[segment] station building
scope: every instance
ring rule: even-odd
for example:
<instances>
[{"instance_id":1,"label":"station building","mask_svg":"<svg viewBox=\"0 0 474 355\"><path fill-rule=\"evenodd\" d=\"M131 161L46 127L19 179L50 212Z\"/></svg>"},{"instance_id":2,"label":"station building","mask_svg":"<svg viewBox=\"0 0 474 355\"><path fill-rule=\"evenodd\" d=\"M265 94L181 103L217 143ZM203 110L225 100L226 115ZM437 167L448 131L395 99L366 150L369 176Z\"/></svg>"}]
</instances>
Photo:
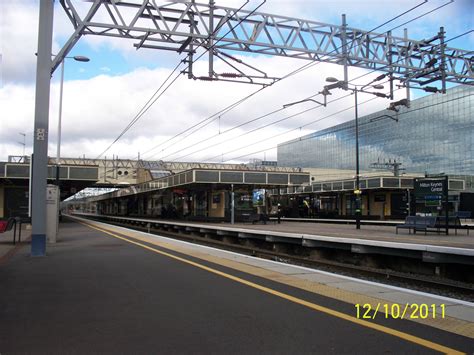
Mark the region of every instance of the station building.
<instances>
[{"instance_id":1,"label":"station building","mask_svg":"<svg viewBox=\"0 0 474 355\"><path fill-rule=\"evenodd\" d=\"M474 140L474 87L464 85L448 89L446 94L434 94L410 102L410 107L400 107L398 111L384 110L359 118L359 143L360 175L362 195L362 215L372 216L400 218L407 214L409 205L418 212L432 212L433 208L417 207L414 198L410 194L415 177L440 174L450 176L450 207L451 211L466 210L474 211ZM278 145L278 166L299 167L306 171L312 171L312 186L303 191L287 191L290 200L301 207L301 201L310 206L302 215L318 212L323 215L342 215L349 216L355 214L355 119ZM384 166L392 169L392 173L379 170Z\"/></svg>"},{"instance_id":2,"label":"station building","mask_svg":"<svg viewBox=\"0 0 474 355\"><path fill-rule=\"evenodd\" d=\"M262 167L258 170L244 166L239 168L229 166L226 170L225 165L218 169L203 169L195 168L124 188L105 194L76 201L68 201L67 208L80 211L105 215L156 217L170 219L180 219L214 221L230 221L232 210L236 221L245 220L256 214L267 214L271 213L270 191L295 187L310 186L310 174L295 168L283 168L271 166Z\"/></svg>"},{"instance_id":3,"label":"station building","mask_svg":"<svg viewBox=\"0 0 474 355\"><path fill-rule=\"evenodd\" d=\"M304 186L310 186L310 174L298 168L277 167L275 162L252 161L248 164L225 164L215 163L132 161L124 160L108 161L62 158L60 169L60 181L61 201L74 195L74 199L64 204L68 208L102 214L128 216L140 216L215 221L230 221L232 212L236 221L247 218L258 213L267 214L271 213L270 191L274 189ZM12 217L26 217L30 214L29 207L29 190L31 163L30 158L10 156L8 162L0 162L0 220ZM49 158L48 183L56 185L56 160ZM75 194L87 187L93 187L96 192L101 193L98 197L91 191ZM115 190L106 194L103 190ZM235 206L232 210L232 200Z\"/></svg>"},{"instance_id":4,"label":"station building","mask_svg":"<svg viewBox=\"0 0 474 355\"><path fill-rule=\"evenodd\" d=\"M31 214L29 196L30 184L31 166L29 157L21 157L21 160L15 160L11 159L6 162L0 162L0 219L5 219L11 217L26 217ZM60 166L59 172L61 188L61 199L65 199L71 196L85 188L96 184L99 178L99 170L97 166L89 165L65 164ZM48 184L52 184L56 183L56 166L54 160L50 159L48 163Z\"/></svg>"},{"instance_id":5,"label":"station building","mask_svg":"<svg viewBox=\"0 0 474 355\"><path fill-rule=\"evenodd\" d=\"M105 214L146 216L229 221L233 209L237 220L253 213L275 213L275 207L280 202L287 217L353 217L355 213L355 122L351 121L278 145L278 166L273 162L254 162L250 164L229 164L157 162L137 168L136 162L129 162L131 170L114 163L111 170L95 161L89 166L75 160L61 166L61 190L66 197L86 186L103 186L111 178L115 177L117 191L68 203L70 207ZM474 214L474 87L458 86L443 94L430 95L411 102L408 108L403 107L397 112L386 110L359 118L360 168L360 183L363 217L377 219L402 218L409 213L442 213L443 205L423 204L413 193L414 178L441 173L449 177L449 212L468 211ZM0 163L0 218L27 213L29 169L28 162ZM379 168L384 165L394 171L373 170L374 166ZM54 180L54 166L50 166L49 179ZM122 185L124 176L136 182ZM232 209L232 199L236 206Z\"/></svg>"}]
</instances>

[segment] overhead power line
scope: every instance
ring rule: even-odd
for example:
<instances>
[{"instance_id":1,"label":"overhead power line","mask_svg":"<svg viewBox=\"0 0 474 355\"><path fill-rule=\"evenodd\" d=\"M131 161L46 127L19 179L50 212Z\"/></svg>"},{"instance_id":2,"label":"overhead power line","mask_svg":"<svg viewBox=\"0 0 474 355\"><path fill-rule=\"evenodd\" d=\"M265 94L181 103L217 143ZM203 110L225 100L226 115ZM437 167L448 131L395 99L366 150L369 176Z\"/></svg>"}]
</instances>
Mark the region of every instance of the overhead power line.
<instances>
[{"instance_id":1,"label":"overhead power line","mask_svg":"<svg viewBox=\"0 0 474 355\"><path fill-rule=\"evenodd\" d=\"M122 131L117 137L103 152L96 157L97 160L106 153L127 131L131 129L131 128L151 107L167 90L179 77L179 73L163 91L157 96L157 94L163 87L182 63L182 60L178 64L169 75L165 80L145 104L139 111L137 114Z\"/></svg>"},{"instance_id":2,"label":"overhead power line","mask_svg":"<svg viewBox=\"0 0 474 355\"><path fill-rule=\"evenodd\" d=\"M429 108L442 104L453 101L472 96L474 96L473 94L469 94L440 102L421 107L416 108L408 110L398 113L399 116ZM273 146L261 150L231 158L221 161L224 163L229 161L239 159L251 155L256 154L277 148L277 146ZM329 115L318 120L317 121L320 121L334 115L347 110L354 108L354 105L342 110L337 113ZM295 138L295 140L302 141L308 140L313 138L313 136L308 136L303 137ZM342 127L333 131L333 132L337 132L346 129L346 127ZM364 123L360 123L359 127L367 125L373 122L366 122ZM366 103L368 102L377 99L374 97L362 103ZM280 134L282 135L291 132L289 131ZM252 144L242 148L243 149L255 144ZM300 129L302 127L298 127L298 128L292 130ZM283 144L290 144L290 142L287 142ZM312 124L317 123L315 122L309 123ZM214 157L215 159L221 155ZM396 89L397 91L402 89ZM277 137L274 136L270 138Z\"/></svg>"},{"instance_id":3,"label":"overhead power line","mask_svg":"<svg viewBox=\"0 0 474 355\"><path fill-rule=\"evenodd\" d=\"M207 159L211 160L219 157L225 154L227 154L243 149L247 148L250 146L256 145L261 143L289 133L293 131L297 131L331 117L333 117L339 114L354 108L354 104L348 107L318 119L310 121L310 122L295 128L286 131L273 136L248 145L244 147L237 148L230 151L225 152ZM290 116L284 118L278 121L286 120L293 117L316 109L322 107L322 105L317 105L317 106L304 110ZM327 103L332 103L343 99L352 95L352 93L340 97L330 101ZM376 97L371 98L358 104L361 105L367 103L376 99ZM229 140L240 137L248 133L245 133L237 137L233 138ZM400 88L396 90L401 90Z\"/></svg>"},{"instance_id":4,"label":"overhead power line","mask_svg":"<svg viewBox=\"0 0 474 355\"><path fill-rule=\"evenodd\" d=\"M212 118L223 115L232 109L236 107L249 98L264 89L266 87L263 87L258 90L252 94L248 96L233 103L225 108L214 114L200 121L192 126L177 134L163 142L147 150L142 154L146 154L171 141ZM195 62L200 59L204 54L212 49L224 38L230 33L238 26L250 16L258 10L266 1L265 0L261 3L253 10L243 18L236 24L225 34L202 53L198 58L194 59ZM231 19L229 18L216 29L213 33L214 34L218 32L220 28L221 28ZM243 8L249 1L247 0L237 11ZM198 48L201 46L205 42L201 42Z\"/></svg>"},{"instance_id":5,"label":"overhead power line","mask_svg":"<svg viewBox=\"0 0 474 355\"><path fill-rule=\"evenodd\" d=\"M139 111L138 113L129 123L119 135L96 159L100 158L103 155L143 116L151 107L167 90L178 78L179 74L175 77L169 85L154 99L153 98L160 90L166 83L177 69L184 63L184 58L178 62L178 64L173 70L167 78L160 86L145 104ZM249 16L251 15L267 1L264 0L261 4L240 21L224 35L224 37L232 31L232 30ZM196 60L199 60L204 54L215 46L219 41L218 41L213 45L206 49ZM222 28L222 26L230 20L230 17L220 25L213 33L214 34ZM250 1L248 0L236 11L239 11ZM198 45L195 50L196 50L203 45L204 41Z\"/></svg>"},{"instance_id":6,"label":"overhead power line","mask_svg":"<svg viewBox=\"0 0 474 355\"><path fill-rule=\"evenodd\" d=\"M318 104L318 106L307 109L283 118L279 119L278 120L245 132L239 135L225 140L225 142L219 142L215 144L208 146L196 151L194 151L185 155L174 158L177 160L182 159L188 156L214 147L242 137L249 134L253 133L257 131L282 122L289 119L314 110L322 106ZM334 102L342 99L351 95L351 94L346 95L330 101L330 102ZM238 127L233 127L232 130ZM281 109L277 111L281 111Z\"/></svg>"},{"instance_id":7,"label":"overhead power line","mask_svg":"<svg viewBox=\"0 0 474 355\"><path fill-rule=\"evenodd\" d=\"M250 120L236 126L230 129L215 135L206 138L198 142L188 146L184 148L180 147L180 149L163 157L163 159L171 156L177 152L182 152L182 151L208 141L222 134L245 125L256 121L267 116L278 112L282 110L283 109L276 110L264 115L260 116L255 119ZM449 5L452 1L444 4L421 15L414 18L409 21L404 23L405 24L411 21L415 21L417 19L443 7ZM355 81L379 70L373 70L349 81L350 82ZM204 148L187 154L174 159L180 159L201 151L208 149L209 148ZM266 125L258 129L265 128L279 122L279 120L271 124ZM314 66L320 64L320 62L316 63L311 63L308 65ZM211 147L225 143L226 142L221 142L216 144L211 145ZM311 98L316 96L320 93L318 93L307 98ZM462 35L467 35L470 31L468 31ZM404 58L400 58L397 62L403 59ZM459 36L454 37L458 38Z\"/></svg>"},{"instance_id":8,"label":"overhead power line","mask_svg":"<svg viewBox=\"0 0 474 355\"><path fill-rule=\"evenodd\" d=\"M204 119L197 124L192 127L181 132L171 138L174 139L200 124L204 122L212 119L212 121L205 125L193 131L191 134L198 131L225 114L259 92L267 87L264 87L238 101L234 107L231 106L235 104L230 105L231 108L224 113L221 113L223 110ZM385 25L403 16L419 7L427 2L427 0L413 7L375 27L368 32L372 32ZM289 73L275 82L279 82L296 74L316 65L318 65L322 62L312 62L306 64L299 68ZM411 20L404 23L403 25L408 23L435 11L449 4L453 1L450 2L438 7L423 14ZM165 142L161 143L147 151L148 152L152 151L170 141L172 139L169 139ZM215 135L207 138L206 137L206 141L213 138L220 135ZM166 158L170 156L175 153L171 153L162 158L162 159ZM163 151L167 149L173 145L169 145L169 146L161 150ZM357 39L354 39L347 44L349 45ZM340 49L342 45L331 52ZM376 69L371 72L377 71ZM327 57L330 53L329 53L326 55ZM187 138L190 135L186 135ZM394 28L401 27L398 26ZM180 147L180 152L182 149ZM311 96L313 97L317 95Z\"/></svg>"}]
</instances>

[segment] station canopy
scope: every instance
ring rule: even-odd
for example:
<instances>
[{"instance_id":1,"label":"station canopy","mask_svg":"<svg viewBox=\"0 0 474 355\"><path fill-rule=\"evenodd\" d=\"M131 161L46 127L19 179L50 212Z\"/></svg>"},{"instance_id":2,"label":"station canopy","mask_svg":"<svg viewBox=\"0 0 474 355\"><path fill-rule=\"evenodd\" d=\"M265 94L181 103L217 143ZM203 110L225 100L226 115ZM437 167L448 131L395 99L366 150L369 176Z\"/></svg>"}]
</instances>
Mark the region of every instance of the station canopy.
<instances>
[{"instance_id":1,"label":"station canopy","mask_svg":"<svg viewBox=\"0 0 474 355\"><path fill-rule=\"evenodd\" d=\"M277 188L297 186L310 186L310 174L307 172L299 172L295 170L294 172L283 171L245 170L207 169L192 169L169 176L156 179L151 181L120 189L103 195L93 197L88 200L95 201L102 200L126 196L178 187L190 187L196 184L203 184L222 185L223 188L233 184L235 187L242 186L252 186L258 188L266 188L270 189Z\"/></svg>"}]
</instances>

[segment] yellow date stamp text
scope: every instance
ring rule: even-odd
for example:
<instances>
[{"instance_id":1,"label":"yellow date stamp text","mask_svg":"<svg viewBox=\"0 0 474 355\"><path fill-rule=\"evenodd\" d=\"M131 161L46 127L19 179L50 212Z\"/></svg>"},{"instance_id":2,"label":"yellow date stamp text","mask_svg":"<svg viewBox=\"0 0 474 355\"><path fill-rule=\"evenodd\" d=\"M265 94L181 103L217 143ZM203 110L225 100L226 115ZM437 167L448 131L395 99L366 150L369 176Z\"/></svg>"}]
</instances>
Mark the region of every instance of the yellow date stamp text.
<instances>
[{"instance_id":1,"label":"yellow date stamp text","mask_svg":"<svg viewBox=\"0 0 474 355\"><path fill-rule=\"evenodd\" d=\"M430 319L445 318L446 309L445 304L438 304L412 303L400 304L396 303L390 304L378 303L374 305L367 303L365 304L355 304L356 312L356 317L359 319L375 319L379 313L383 313L383 316L387 319L425 319L432 318Z\"/></svg>"}]
</instances>

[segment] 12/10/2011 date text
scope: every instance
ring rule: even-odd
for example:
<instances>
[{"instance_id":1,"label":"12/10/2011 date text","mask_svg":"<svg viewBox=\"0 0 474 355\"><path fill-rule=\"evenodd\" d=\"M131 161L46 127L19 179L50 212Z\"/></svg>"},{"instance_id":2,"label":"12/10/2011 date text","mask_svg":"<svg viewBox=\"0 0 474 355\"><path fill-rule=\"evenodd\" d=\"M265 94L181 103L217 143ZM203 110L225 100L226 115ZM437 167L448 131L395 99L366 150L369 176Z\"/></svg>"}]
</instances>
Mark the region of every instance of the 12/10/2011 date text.
<instances>
[{"instance_id":1,"label":"12/10/2011 date text","mask_svg":"<svg viewBox=\"0 0 474 355\"><path fill-rule=\"evenodd\" d=\"M375 319L379 312L383 313L386 319L392 318L393 319L425 319L430 318L434 319L439 318L445 318L445 304L435 305L437 304L416 304L418 303L406 304L387 304L379 303L374 306L371 304L365 303L367 304L355 304L356 312L356 317L359 319Z\"/></svg>"}]
</instances>

